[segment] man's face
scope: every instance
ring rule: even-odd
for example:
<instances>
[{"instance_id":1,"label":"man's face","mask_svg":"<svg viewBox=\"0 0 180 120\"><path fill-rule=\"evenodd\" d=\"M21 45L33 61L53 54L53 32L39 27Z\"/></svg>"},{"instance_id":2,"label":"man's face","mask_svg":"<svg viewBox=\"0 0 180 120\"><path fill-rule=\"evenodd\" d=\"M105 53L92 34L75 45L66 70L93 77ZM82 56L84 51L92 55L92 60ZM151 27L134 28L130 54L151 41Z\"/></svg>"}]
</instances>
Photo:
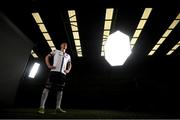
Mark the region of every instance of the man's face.
<instances>
[{"instance_id":1,"label":"man's face","mask_svg":"<svg viewBox=\"0 0 180 120\"><path fill-rule=\"evenodd\" d=\"M67 49L67 43L62 43L61 46L61 48L66 49Z\"/></svg>"}]
</instances>

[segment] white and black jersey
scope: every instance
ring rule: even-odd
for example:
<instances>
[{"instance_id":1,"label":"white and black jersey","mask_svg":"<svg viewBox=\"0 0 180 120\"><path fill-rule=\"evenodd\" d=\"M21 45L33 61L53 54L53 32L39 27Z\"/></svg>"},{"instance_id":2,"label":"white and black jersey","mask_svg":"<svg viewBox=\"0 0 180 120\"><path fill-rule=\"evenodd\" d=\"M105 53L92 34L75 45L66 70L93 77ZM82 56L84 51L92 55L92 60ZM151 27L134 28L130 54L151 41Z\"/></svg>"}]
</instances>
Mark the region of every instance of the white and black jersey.
<instances>
[{"instance_id":1,"label":"white and black jersey","mask_svg":"<svg viewBox=\"0 0 180 120\"><path fill-rule=\"evenodd\" d=\"M67 66L68 62L71 62L71 58L69 54L65 53L61 52L63 51L57 50L55 50L50 53L53 57L53 66L57 67L53 69L50 70L53 71L60 72L64 74L67 74L63 71L65 71Z\"/></svg>"}]
</instances>

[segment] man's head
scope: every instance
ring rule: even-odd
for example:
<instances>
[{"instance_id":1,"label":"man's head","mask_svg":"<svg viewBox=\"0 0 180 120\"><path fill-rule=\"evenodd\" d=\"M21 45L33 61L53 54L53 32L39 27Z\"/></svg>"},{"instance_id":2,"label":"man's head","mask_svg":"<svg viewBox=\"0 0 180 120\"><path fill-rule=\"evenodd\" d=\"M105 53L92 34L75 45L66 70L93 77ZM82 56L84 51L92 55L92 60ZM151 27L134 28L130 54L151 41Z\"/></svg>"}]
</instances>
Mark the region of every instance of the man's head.
<instances>
[{"instance_id":1,"label":"man's head","mask_svg":"<svg viewBox=\"0 0 180 120\"><path fill-rule=\"evenodd\" d=\"M61 43L60 48L61 46L61 50L64 50L65 49L66 51L67 47L67 43L66 42L62 42L64 43Z\"/></svg>"}]
</instances>

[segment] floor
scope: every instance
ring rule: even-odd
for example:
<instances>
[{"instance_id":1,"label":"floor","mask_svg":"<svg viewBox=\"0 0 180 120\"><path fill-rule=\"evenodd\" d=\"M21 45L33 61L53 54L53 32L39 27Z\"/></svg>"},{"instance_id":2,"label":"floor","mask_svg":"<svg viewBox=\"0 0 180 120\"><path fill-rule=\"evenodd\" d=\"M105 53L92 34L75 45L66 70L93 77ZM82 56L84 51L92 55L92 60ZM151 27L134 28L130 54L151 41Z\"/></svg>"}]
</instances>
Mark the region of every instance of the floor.
<instances>
[{"instance_id":1,"label":"floor","mask_svg":"<svg viewBox=\"0 0 180 120\"><path fill-rule=\"evenodd\" d=\"M13 109L0 109L0 118L3 119L3 118L6 119L23 119L46 119L68 119L104 119L137 119L145 118L158 119L176 119L180 118L180 114L174 113L175 114L159 113L154 113L136 112L125 111L113 110L106 110L88 109L64 109L68 112L64 113L56 113L54 109L46 109L46 113L43 115L38 114L36 108L16 108Z\"/></svg>"}]
</instances>

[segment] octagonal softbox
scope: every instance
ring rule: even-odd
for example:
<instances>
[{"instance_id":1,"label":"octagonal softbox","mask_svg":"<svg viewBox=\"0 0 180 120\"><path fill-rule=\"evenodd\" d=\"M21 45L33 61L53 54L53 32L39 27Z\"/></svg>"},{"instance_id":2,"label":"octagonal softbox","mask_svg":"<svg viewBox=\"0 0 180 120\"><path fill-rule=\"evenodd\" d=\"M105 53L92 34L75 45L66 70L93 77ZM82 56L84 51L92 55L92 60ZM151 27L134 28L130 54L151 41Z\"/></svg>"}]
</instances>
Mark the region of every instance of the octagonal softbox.
<instances>
[{"instance_id":1,"label":"octagonal softbox","mask_svg":"<svg viewBox=\"0 0 180 120\"><path fill-rule=\"evenodd\" d=\"M117 31L115 32L110 35L109 36L106 42L104 47L105 53L105 58L111 66L118 66L123 65L131 53L130 41L129 36L119 31Z\"/></svg>"}]
</instances>

